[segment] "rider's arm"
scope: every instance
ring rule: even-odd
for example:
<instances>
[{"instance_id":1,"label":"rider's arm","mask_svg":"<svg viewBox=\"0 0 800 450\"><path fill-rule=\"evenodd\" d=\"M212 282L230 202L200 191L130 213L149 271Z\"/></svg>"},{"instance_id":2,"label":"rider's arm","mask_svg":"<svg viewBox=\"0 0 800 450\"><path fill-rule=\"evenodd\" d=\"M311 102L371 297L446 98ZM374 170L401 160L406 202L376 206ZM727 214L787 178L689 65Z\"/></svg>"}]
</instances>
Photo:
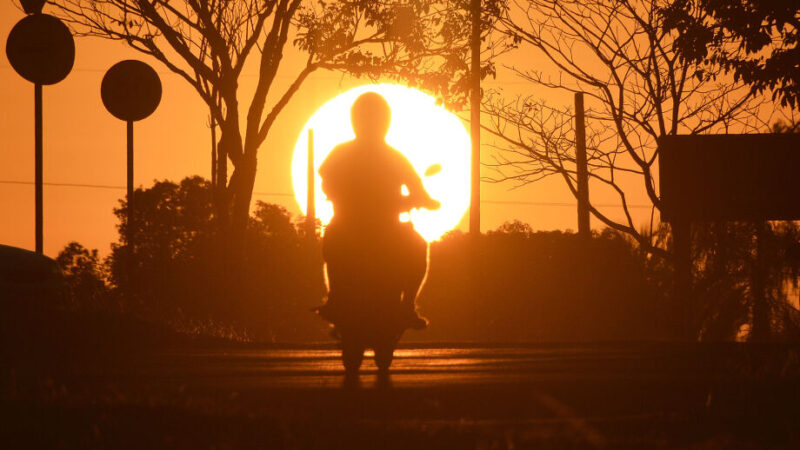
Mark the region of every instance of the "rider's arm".
<instances>
[{"instance_id":1,"label":"rider's arm","mask_svg":"<svg viewBox=\"0 0 800 450\"><path fill-rule=\"evenodd\" d=\"M408 189L409 193L409 199L414 205L428 209L439 209L440 203L431 197L425 188L420 177L406 157L398 152L399 157L403 162L400 164L403 183Z\"/></svg>"}]
</instances>

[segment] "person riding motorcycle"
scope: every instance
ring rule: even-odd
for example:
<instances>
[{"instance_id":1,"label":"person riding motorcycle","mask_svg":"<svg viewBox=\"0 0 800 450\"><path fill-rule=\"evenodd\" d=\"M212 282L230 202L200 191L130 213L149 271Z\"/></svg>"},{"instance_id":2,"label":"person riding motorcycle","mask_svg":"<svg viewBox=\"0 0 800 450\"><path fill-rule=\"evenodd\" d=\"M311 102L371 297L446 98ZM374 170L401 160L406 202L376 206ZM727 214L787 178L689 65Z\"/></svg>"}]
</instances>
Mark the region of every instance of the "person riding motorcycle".
<instances>
[{"instance_id":1,"label":"person riding motorcycle","mask_svg":"<svg viewBox=\"0 0 800 450\"><path fill-rule=\"evenodd\" d=\"M405 156L385 142L391 119L391 110L385 99L375 92L368 92L358 97L351 108L351 120L356 139L339 145L328 155L318 171L322 179L322 190L333 205L334 215L326 229L323 239L323 258L326 263L329 289L328 300L318 311L321 316L335 324L347 319L349 294L363 278L363 272L381 273L382 282L389 285L394 284L402 293L400 300L401 308L397 319L399 328L425 329L427 321L416 313L416 298L427 274L427 243L414 229L411 223L400 221L399 214L414 208L439 209L440 203L432 198L425 189L420 177ZM403 195L403 188L407 189L407 195Z\"/></svg>"}]
</instances>

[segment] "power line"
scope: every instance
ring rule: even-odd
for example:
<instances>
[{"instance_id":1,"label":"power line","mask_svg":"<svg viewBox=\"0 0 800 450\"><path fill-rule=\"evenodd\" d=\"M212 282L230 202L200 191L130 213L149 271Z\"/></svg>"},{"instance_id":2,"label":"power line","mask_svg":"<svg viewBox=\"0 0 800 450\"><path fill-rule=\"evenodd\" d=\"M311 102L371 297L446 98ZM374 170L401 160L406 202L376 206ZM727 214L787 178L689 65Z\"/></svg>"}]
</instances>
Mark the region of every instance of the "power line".
<instances>
[{"instance_id":1,"label":"power line","mask_svg":"<svg viewBox=\"0 0 800 450\"><path fill-rule=\"evenodd\" d=\"M126 190L126 186L116 185L91 184L73 183L45 182L42 184L46 186L63 187L92 188L95 189L103 189ZM254 191L253 194L263 196L292 197L295 195L288 193L282 193L264 192ZM0 180L0 184L23 185L32 185L35 183L31 181L7 180Z\"/></svg>"},{"instance_id":2,"label":"power line","mask_svg":"<svg viewBox=\"0 0 800 450\"><path fill-rule=\"evenodd\" d=\"M512 201L490 200L482 200L481 203L497 204L520 205L543 206L572 207L576 207L576 203L564 202L554 202L532 201ZM639 204L627 204L628 208L635 208L639 209L644 208L650 209L653 205ZM594 207L617 207L622 206L617 204L593 204Z\"/></svg>"},{"instance_id":3,"label":"power line","mask_svg":"<svg viewBox=\"0 0 800 450\"><path fill-rule=\"evenodd\" d=\"M481 84L496 85L524 85L531 83L525 80L507 80L502 83L490 80L483 80ZM318 72L313 76L312 81L338 81L342 79L342 76L332 75L319 75L325 72ZM109 69L91 68L72 68L70 73L78 72L81 73L104 73ZM154 71L161 76L178 76L180 75L169 70L158 69ZM242 72L239 76L246 78L258 77L260 75L255 72ZM274 78L283 79L296 79L297 75L279 74ZM0 65L0 70L13 70L12 66Z\"/></svg>"},{"instance_id":4,"label":"power line","mask_svg":"<svg viewBox=\"0 0 800 450\"><path fill-rule=\"evenodd\" d=\"M47 186L68 187L92 188L103 189L126 189L126 186L105 185L97 184L90 184L68 183L61 183L43 182L43 185ZM28 181L6 180L0 180L0 184L25 185L34 185L34 182Z\"/></svg>"},{"instance_id":5,"label":"power line","mask_svg":"<svg viewBox=\"0 0 800 450\"><path fill-rule=\"evenodd\" d=\"M486 204L511 205L543 206L547 207L575 207L576 203L565 202L527 201L482 200L481 203ZM125 190L126 186L116 185L90 184L77 183L44 182L44 186L103 189ZM253 195L275 197L294 197L294 194L288 193L253 191ZM32 185L35 183L30 181L8 180L0 180L0 184L23 185ZM653 205L637 204L629 204L627 208L645 208L649 209ZM595 204L594 207L618 207L621 205L609 204Z\"/></svg>"},{"instance_id":6,"label":"power line","mask_svg":"<svg viewBox=\"0 0 800 450\"><path fill-rule=\"evenodd\" d=\"M72 68L70 73L105 73L109 69L91 68ZM179 74L168 70L155 70L156 73L161 76L180 76ZM325 77L316 75L314 79L337 80L341 77L333 76L329 76ZM294 79L296 76L284 74L275 75L275 78L282 79ZM242 77L259 77L258 73L243 72L239 75ZM11 66L0 65L0 70L14 70Z\"/></svg>"}]
</instances>

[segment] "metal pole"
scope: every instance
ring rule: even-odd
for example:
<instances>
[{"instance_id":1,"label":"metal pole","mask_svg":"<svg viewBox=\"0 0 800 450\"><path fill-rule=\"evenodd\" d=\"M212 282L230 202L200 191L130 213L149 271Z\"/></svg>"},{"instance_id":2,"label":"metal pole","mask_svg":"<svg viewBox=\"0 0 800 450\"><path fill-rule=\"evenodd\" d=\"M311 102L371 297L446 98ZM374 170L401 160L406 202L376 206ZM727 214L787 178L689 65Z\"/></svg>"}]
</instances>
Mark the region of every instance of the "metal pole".
<instances>
[{"instance_id":1,"label":"metal pole","mask_svg":"<svg viewBox=\"0 0 800 450\"><path fill-rule=\"evenodd\" d=\"M471 163L471 191L469 233L472 238L472 255L470 267L470 281L473 330L475 330L475 339L479 339L481 335L479 324L479 305L482 291L481 274L481 244L478 238L481 232L480 223L480 108L481 100L480 71L481 67L480 60L481 4L480 0L470 0L470 11L472 22L471 37L470 41L471 51L470 86L471 93L470 104Z\"/></svg>"},{"instance_id":2,"label":"metal pole","mask_svg":"<svg viewBox=\"0 0 800 450\"><path fill-rule=\"evenodd\" d=\"M752 325L750 337L750 341L761 342L769 340L770 332L769 309L768 310L765 288L764 258L767 224L763 221L756 222L756 246L755 263L751 273L752 305Z\"/></svg>"},{"instance_id":3,"label":"metal pole","mask_svg":"<svg viewBox=\"0 0 800 450\"><path fill-rule=\"evenodd\" d=\"M590 225L589 206L588 166L587 161L585 130L584 98L582 92L577 92L574 97L575 107L575 118L576 122L575 126L576 150L577 180L578 220L578 233L581 238L588 239L591 235Z\"/></svg>"},{"instance_id":4,"label":"metal pole","mask_svg":"<svg viewBox=\"0 0 800 450\"><path fill-rule=\"evenodd\" d=\"M307 212L306 217L307 221L308 233L309 238L313 238L316 234L316 223L315 208L315 174L314 151L314 133L313 129L308 129L308 146L307 169Z\"/></svg>"},{"instance_id":5,"label":"metal pole","mask_svg":"<svg viewBox=\"0 0 800 450\"><path fill-rule=\"evenodd\" d=\"M35 251L39 254L43 254L43 125L42 102L42 85L37 83L35 85Z\"/></svg>"},{"instance_id":6,"label":"metal pole","mask_svg":"<svg viewBox=\"0 0 800 450\"><path fill-rule=\"evenodd\" d=\"M480 235L480 109L481 97L480 74L480 35L481 7L480 0L471 0L470 6L472 18L471 49L471 139L472 146L471 169L470 235Z\"/></svg>"},{"instance_id":7,"label":"metal pole","mask_svg":"<svg viewBox=\"0 0 800 450\"><path fill-rule=\"evenodd\" d=\"M216 185L217 171L217 161L216 138L216 125L215 120L212 113L210 121L211 135L211 181L212 193L215 192Z\"/></svg>"},{"instance_id":8,"label":"metal pole","mask_svg":"<svg viewBox=\"0 0 800 450\"><path fill-rule=\"evenodd\" d=\"M127 239L129 248L133 253L134 243L134 222L135 218L134 209L134 181L133 138L133 121L127 121Z\"/></svg>"},{"instance_id":9,"label":"metal pole","mask_svg":"<svg viewBox=\"0 0 800 450\"><path fill-rule=\"evenodd\" d=\"M691 333L691 313L693 306L691 301L692 279L691 237L691 225L689 221L681 217L670 222L672 230L675 262L674 271L674 299L677 312L678 331L681 338L694 341L695 337Z\"/></svg>"}]
</instances>

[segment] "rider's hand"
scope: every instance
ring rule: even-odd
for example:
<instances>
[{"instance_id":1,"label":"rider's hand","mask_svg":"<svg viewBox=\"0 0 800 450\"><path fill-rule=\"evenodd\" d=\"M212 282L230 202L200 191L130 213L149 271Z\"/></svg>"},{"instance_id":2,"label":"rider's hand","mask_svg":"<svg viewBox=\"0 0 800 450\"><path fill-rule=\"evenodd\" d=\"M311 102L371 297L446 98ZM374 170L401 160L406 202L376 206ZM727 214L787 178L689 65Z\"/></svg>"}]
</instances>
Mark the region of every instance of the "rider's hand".
<instances>
[{"instance_id":1,"label":"rider's hand","mask_svg":"<svg viewBox=\"0 0 800 450\"><path fill-rule=\"evenodd\" d=\"M431 210L437 210L441 208L441 203L438 201L432 198L428 197L422 206L423 208Z\"/></svg>"}]
</instances>

